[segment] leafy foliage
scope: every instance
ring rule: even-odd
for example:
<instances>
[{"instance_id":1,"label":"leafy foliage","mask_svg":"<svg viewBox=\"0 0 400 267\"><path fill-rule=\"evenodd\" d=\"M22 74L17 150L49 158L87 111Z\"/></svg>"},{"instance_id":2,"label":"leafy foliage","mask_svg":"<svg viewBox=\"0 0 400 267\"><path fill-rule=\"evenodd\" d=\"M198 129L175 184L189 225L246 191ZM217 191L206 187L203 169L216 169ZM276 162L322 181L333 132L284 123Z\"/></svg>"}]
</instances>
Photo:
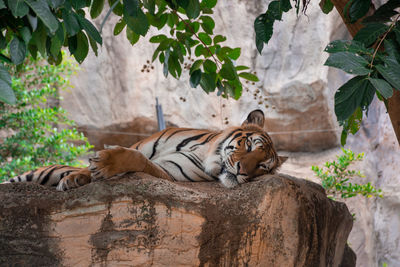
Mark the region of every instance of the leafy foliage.
<instances>
[{"instance_id":1,"label":"leafy foliage","mask_svg":"<svg viewBox=\"0 0 400 267\"><path fill-rule=\"evenodd\" d=\"M326 65L338 68L348 73L357 75L339 88L335 95L335 111L338 121L343 127L341 142L344 145L349 132L354 134L358 131L363 115L363 111L367 112L369 105L372 101L376 93L380 100L385 101L393 95L393 88L400 91L400 40L396 37L396 32L400 31L399 14L393 9L400 6L400 1L396 0L389 0L386 4L382 6L371 16L363 20L365 27L360 30L354 37L353 41L335 41L329 44L325 51L331 54L325 64ZM350 22L354 22L362 18L367 12L370 5L370 1L353 0L348 2L345 14L348 18ZM397 14L393 21L389 18ZM381 49L384 45L386 50Z\"/></svg>"},{"instance_id":2,"label":"leafy foliage","mask_svg":"<svg viewBox=\"0 0 400 267\"><path fill-rule=\"evenodd\" d=\"M338 68L350 74L357 75L339 88L335 95L335 111L339 124L343 126L341 142L344 146L349 132L355 134L360 127L364 112L368 112L368 108L376 93L380 100L385 101L393 95L393 88L400 91L400 15L396 9L400 6L400 0L390 0L375 11L371 16L364 18L370 9L371 0L349 0L344 9L344 16L348 23L354 23L361 20L365 26L354 36L353 40L337 40L330 43L324 50L331 54L324 65ZM254 25L256 36L256 45L260 53L264 47L264 43L268 43L272 35L274 20L280 20L283 12L287 12L291 9L290 0L275 0L268 5L268 10L257 18ZM320 0L321 11L328 13L334 8L331 0ZM301 0L294 0L298 13ZM302 1L303 13L307 7L307 1Z\"/></svg>"},{"instance_id":3,"label":"leafy foliage","mask_svg":"<svg viewBox=\"0 0 400 267\"><path fill-rule=\"evenodd\" d=\"M320 167L316 166L312 166L312 169L317 177L321 180L322 187L325 189L328 196L333 199L342 198L348 198L360 195L367 197L382 197L382 192L379 188L378 191L370 182L363 184L351 183L350 180L355 177L366 177L359 171L349 169L351 164L357 161L361 161L364 157L363 153L356 155L350 150L342 149L343 155L338 156L336 161L326 162L324 166Z\"/></svg>"},{"instance_id":4,"label":"leafy foliage","mask_svg":"<svg viewBox=\"0 0 400 267\"><path fill-rule=\"evenodd\" d=\"M97 56L98 45L102 45L102 38L100 32L87 18L87 10L92 19L98 17L105 8L109 9L102 23L101 28L111 13L119 17L119 21L114 28L114 34L118 36L126 26L126 37L133 46L140 38L146 35L151 27L159 29L170 27L169 36L164 34L153 36L149 41L159 44L153 56L153 61L158 58L163 67L165 77L169 74L178 79L181 75L184 56L192 56L194 51L195 56L202 59L191 73L196 76L190 78L190 83L193 88L200 85L205 92L210 93L218 89L218 94L227 97L239 98L242 91L241 79L248 79L248 75L238 75L238 71L234 67L234 61L240 57L240 48L233 48L221 45L227 38L220 35L214 35L215 21L208 15L213 13L217 0L190 0L186 1L174 0L108 0L109 7L105 5L105 0L84 0L80 1L72 0L26 0L6 1L0 0L0 49L10 46L10 57L0 54L0 61L20 65L28 53L35 58L39 54L50 63L57 65L62 61L61 49L65 46L80 64L87 58L90 47ZM0 64L0 101L13 104L16 100L9 83L10 79L4 65Z\"/></svg>"},{"instance_id":5,"label":"leafy foliage","mask_svg":"<svg viewBox=\"0 0 400 267\"><path fill-rule=\"evenodd\" d=\"M0 181L39 167L54 164L82 165L77 157L84 155L91 147L84 136L74 128L64 128L71 127L75 124L66 118L65 110L49 102L58 100L57 89L67 88L69 84L69 78L76 67L66 58L57 66L45 65L43 60L28 57L24 60L24 64L11 68L12 77L12 87L16 96L16 104L12 106L0 103L0 151Z\"/></svg>"},{"instance_id":6,"label":"leafy foliage","mask_svg":"<svg viewBox=\"0 0 400 267\"><path fill-rule=\"evenodd\" d=\"M273 33L273 27L275 20L282 20L282 13L289 11L292 7L289 0L275 0L270 3L266 12L260 15L256 18L254 23L254 27L256 34L256 45L260 55L264 46L264 43L268 43Z\"/></svg>"}]
</instances>

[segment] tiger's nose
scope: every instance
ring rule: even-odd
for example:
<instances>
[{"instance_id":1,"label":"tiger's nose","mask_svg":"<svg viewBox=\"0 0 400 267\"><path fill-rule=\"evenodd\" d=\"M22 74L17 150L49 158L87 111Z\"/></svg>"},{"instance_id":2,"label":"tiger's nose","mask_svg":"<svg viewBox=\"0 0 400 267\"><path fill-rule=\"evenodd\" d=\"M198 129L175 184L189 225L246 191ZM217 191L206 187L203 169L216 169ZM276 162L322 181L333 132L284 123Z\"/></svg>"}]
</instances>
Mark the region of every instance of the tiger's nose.
<instances>
[{"instance_id":1,"label":"tiger's nose","mask_svg":"<svg viewBox=\"0 0 400 267\"><path fill-rule=\"evenodd\" d=\"M237 175L242 175L247 176L247 174L243 168L242 169L242 165L240 161L238 161L237 164Z\"/></svg>"}]
</instances>

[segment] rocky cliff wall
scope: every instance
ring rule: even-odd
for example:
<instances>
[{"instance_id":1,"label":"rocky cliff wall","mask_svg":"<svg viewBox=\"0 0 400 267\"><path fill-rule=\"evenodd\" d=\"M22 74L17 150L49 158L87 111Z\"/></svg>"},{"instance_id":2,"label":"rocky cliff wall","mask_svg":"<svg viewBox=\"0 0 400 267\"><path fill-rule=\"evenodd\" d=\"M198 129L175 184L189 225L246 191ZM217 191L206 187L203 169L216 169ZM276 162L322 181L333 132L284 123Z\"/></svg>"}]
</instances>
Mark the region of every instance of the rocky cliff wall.
<instances>
[{"instance_id":1,"label":"rocky cliff wall","mask_svg":"<svg viewBox=\"0 0 400 267\"><path fill-rule=\"evenodd\" d=\"M5 266L272 266L334 266L351 267L355 264L350 251L344 247L353 223L352 218L345 204L333 201L326 197L322 188L316 184L284 175L264 176L256 180L233 189L223 188L219 183L174 183L141 174L133 174L104 181L96 182L68 192L59 192L34 184L6 184L0 186L0 265Z\"/></svg>"}]
</instances>

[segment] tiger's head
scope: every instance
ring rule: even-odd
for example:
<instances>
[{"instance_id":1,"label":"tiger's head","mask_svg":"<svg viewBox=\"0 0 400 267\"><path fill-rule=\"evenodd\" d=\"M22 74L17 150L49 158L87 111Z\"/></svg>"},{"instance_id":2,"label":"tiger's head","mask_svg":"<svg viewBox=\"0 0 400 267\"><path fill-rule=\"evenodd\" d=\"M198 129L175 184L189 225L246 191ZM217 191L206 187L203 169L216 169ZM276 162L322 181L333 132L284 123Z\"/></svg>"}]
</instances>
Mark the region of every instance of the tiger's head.
<instances>
[{"instance_id":1,"label":"tiger's head","mask_svg":"<svg viewBox=\"0 0 400 267\"><path fill-rule=\"evenodd\" d=\"M220 172L218 177L225 187L233 187L240 183L246 182L255 177L267 174L273 174L282 163L287 160L287 157L278 156L270 137L263 129L265 120L264 113L260 110L253 110L248 116L241 126L236 128L230 128L224 131L215 152L220 156Z\"/></svg>"}]
</instances>

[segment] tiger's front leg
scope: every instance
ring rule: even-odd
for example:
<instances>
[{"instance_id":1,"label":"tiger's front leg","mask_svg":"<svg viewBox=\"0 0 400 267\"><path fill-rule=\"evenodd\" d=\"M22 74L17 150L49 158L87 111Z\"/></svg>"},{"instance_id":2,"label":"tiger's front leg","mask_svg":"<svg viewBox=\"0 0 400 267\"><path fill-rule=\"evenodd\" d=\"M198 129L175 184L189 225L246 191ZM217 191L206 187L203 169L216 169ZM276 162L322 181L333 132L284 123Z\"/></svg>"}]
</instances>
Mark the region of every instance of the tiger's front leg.
<instances>
[{"instance_id":1,"label":"tiger's front leg","mask_svg":"<svg viewBox=\"0 0 400 267\"><path fill-rule=\"evenodd\" d=\"M95 156L89 159L90 164L88 169L91 171L91 175L94 180L104 178L108 179L113 176L129 172L143 172L162 179L173 181L173 180L168 173L145 157L140 151L133 149L116 146L111 146L105 150L97 152Z\"/></svg>"}]
</instances>

